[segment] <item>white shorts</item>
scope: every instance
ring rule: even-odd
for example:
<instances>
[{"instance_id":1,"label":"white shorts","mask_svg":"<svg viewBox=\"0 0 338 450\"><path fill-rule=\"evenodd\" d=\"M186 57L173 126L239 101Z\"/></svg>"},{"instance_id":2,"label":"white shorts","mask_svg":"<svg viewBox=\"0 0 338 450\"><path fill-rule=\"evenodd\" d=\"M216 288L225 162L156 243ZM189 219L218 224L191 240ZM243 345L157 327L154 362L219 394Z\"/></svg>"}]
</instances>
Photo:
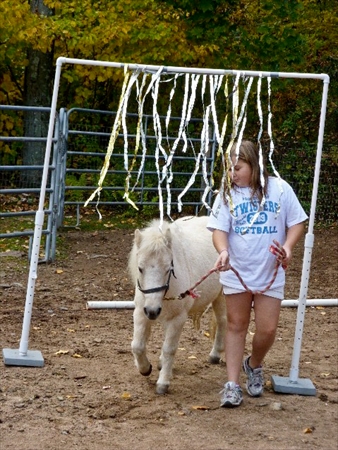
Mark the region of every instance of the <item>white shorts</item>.
<instances>
[{"instance_id":1,"label":"white shorts","mask_svg":"<svg viewBox=\"0 0 338 450\"><path fill-rule=\"evenodd\" d=\"M281 300L285 299L284 298L284 287L280 287L277 289L270 289L264 292L264 295L275 298ZM238 289L223 285L223 291L224 295L228 295L244 293L247 292L243 289Z\"/></svg>"}]
</instances>

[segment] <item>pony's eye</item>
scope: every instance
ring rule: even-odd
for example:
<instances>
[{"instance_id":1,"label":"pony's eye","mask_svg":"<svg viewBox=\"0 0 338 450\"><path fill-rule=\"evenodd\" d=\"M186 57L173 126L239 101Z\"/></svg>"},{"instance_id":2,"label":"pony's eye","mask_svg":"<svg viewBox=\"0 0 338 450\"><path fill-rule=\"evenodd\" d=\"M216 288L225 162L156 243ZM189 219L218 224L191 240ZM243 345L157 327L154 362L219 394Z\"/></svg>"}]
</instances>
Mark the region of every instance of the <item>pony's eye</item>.
<instances>
[{"instance_id":1,"label":"pony's eye","mask_svg":"<svg viewBox=\"0 0 338 450\"><path fill-rule=\"evenodd\" d=\"M138 267L139 272L142 274L143 273L143 269L140 267Z\"/></svg>"}]
</instances>

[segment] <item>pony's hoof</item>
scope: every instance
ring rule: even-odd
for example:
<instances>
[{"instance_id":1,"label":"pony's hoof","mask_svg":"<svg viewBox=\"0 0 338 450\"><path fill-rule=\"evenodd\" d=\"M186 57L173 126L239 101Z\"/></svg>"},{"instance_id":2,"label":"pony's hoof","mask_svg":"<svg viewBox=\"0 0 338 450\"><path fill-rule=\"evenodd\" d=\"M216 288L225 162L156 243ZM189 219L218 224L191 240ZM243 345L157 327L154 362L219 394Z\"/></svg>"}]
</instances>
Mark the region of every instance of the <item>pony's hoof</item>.
<instances>
[{"instance_id":1,"label":"pony's hoof","mask_svg":"<svg viewBox=\"0 0 338 450\"><path fill-rule=\"evenodd\" d=\"M220 362L220 357L216 356L209 356L209 363L212 364L219 364Z\"/></svg>"},{"instance_id":2,"label":"pony's hoof","mask_svg":"<svg viewBox=\"0 0 338 450\"><path fill-rule=\"evenodd\" d=\"M152 370L152 366L151 363L147 372L141 372L140 371L141 375L145 376L149 376L151 374Z\"/></svg>"},{"instance_id":3,"label":"pony's hoof","mask_svg":"<svg viewBox=\"0 0 338 450\"><path fill-rule=\"evenodd\" d=\"M160 395L163 395L167 393L169 388L169 384L157 384L156 387L156 393Z\"/></svg>"}]
</instances>

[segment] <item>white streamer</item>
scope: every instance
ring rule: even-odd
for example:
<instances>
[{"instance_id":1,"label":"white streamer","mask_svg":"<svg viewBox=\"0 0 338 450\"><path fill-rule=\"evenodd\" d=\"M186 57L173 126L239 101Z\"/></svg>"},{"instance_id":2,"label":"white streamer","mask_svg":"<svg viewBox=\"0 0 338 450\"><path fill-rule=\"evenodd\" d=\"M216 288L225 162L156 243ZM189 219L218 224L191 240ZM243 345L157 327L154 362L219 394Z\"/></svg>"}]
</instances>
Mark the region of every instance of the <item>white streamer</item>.
<instances>
[{"instance_id":1,"label":"white streamer","mask_svg":"<svg viewBox=\"0 0 338 450\"><path fill-rule=\"evenodd\" d=\"M242 231L242 235L243 234L247 233L248 229L254 224L258 217L266 201L266 198L264 194L265 183L264 172L263 154L261 142L261 138L263 131L263 116L261 104L261 90L262 76L260 73L257 83L257 107L260 124L260 127L257 139L258 141L259 155L260 177L260 182L262 189L262 199L260 203L259 207L257 211L252 218L248 226Z\"/></svg>"},{"instance_id":2,"label":"white streamer","mask_svg":"<svg viewBox=\"0 0 338 450\"><path fill-rule=\"evenodd\" d=\"M271 121L272 123L271 101L271 77L267 77L268 87L268 133L270 141L269 158L270 163L274 173L277 178L280 190L280 198L283 194L283 189L281 181L281 177L278 171L276 170L272 157L274 150L274 145L272 133L272 126ZM280 211L280 199L279 200L276 212L276 217L277 217Z\"/></svg>"},{"instance_id":3,"label":"white streamer","mask_svg":"<svg viewBox=\"0 0 338 450\"><path fill-rule=\"evenodd\" d=\"M210 180L208 180L207 163L207 156L209 152L209 114L206 114L204 118L204 129L205 143L203 148L201 145L202 161L202 174L205 185L205 188L201 200L203 204L207 210L212 210L206 200L208 195L212 189L213 184L212 175ZM218 145L220 144L221 137L219 131L216 108L216 97L222 85L223 80L224 76L215 76L209 76L210 94L210 107L213 120L214 130L215 134L215 138Z\"/></svg>"},{"instance_id":4,"label":"white streamer","mask_svg":"<svg viewBox=\"0 0 338 450\"><path fill-rule=\"evenodd\" d=\"M257 106L260 123L260 127L257 140L258 140L259 152L260 177L260 180L263 192L264 192L265 184L264 172L263 155L262 147L261 142L261 138L263 131L263 116L261 102L261 92L262 76L260 75L258 79L257 86ZM264 194L262 199L261 206L262 207L263 207L266 200Z\"/></svg>"},{"instance_id":5,"label":"white streamer","mask_svg":"<svg viewBox=\"0 0 338 450\"><path fill-rule=\"evenodd\" d=\"M200 150L197 156L195 161L195 165L194 169L186 186L183 190L178 197L178 210L181 211L183 206L182 199L186 193L194 183L198 172L200 168L202 159L202 174L206 187L203 194L202 199L203 204L210 210L210 207L205 200L206 196L210 192L211 188L209 184L207 172L207 155L209 151L209 130L210 112L212 112L212 103L214 103L214 99L215 91L219 90L220 85L218 83L215 90L213 83L212 75L209 79L210 83L210 87L211 103L206 107L205 112L203 118L203 125L201 135L201 145ZM206 78L203 77L202 88L202 94L204 95L205 92ZM215 118L217 124L216 114L216 110L213 116L215 125Z\"/></svg>"},{"instance_id":6,"label":"white streamer","mask_svg":"<svg viewBox=\"0 0 338 450\"><path fill-rule=\"evenodd\" d=\"M143 97L141 95L145 84L146 74L143 78L142 87L141 91L138 91L139 95L138 122L138 126L140 126L140 131L136 134L140 133L142 137L143 152L141 161L138 173L137 180L132 190L133 191L138 182L140 176L143 171L147 150L144 129L142 132L142 122L144 103L147 96L151 90L154 84L160 77L164 67L160 67L156 73L151 75L151 80ZM134 164L136 161L137 152L135 151L134 157L130 168L127 167L126 169L128 173L126 177L125 188L125 193L123 197L127 202L131 204L134 208L138 210L138 208L135 204L130 198L129 191L129 182Z\"/></svg>"},{"instance_id":7,"label":"white streamer","mask_svg":"<svg viewBox=\"0 0 338 450\"><path fill-rule=\"evenodd\" d=\"M183 102L181 119L179 128L178 135L172 147L174 151L175 151L181 139L182 138L183 138L184 144L183 151L184 153L187 143L185 129L187 110L187 102L189 91L189 83L190 75L186 73L185 78L185 88Z\"/></svg>"},{"instance_id":8,"label":"white streamer","mask_svg":"<svg viewBox=\"0 0 338 450\"><path fill-rule=\"evenodd\" d=\"M231 149L237 137L239 127L242 122L242 125L236 147L235 151L236 161L238 160L239 150L246 123L246 116L247 102L253 80L253 76L249 78L249 82L246 88L243 99L239 116L238 117L239 101L239 81L240 73L238 73L235 81L235 85L233 93L233 131L226 152L226 159L227 163L231 166L233 172L234 166L230 155ZM234 212L234 207L231 195L226 195L228 203L229 201L230 213L233 214ZM231 182L229 174L228 175L227 171L223 174L222 181L222 186L225 181L226 177L229 185Z\"/></svg>"},{"instance_id":9,"label":"white streamer","mask_svg":"<svg viewBox=\"0 0 338 450\"><path fill-rule=\"evenodd\" d=\"M100 193L102 189L103 182L107 173L109 167L110 161L111 156L113 152L115 143L118 135L121 123L121 116L128 84L130 73L128 72L128 68L127 64L124 68L124 80L121 92L119 103L114 122L112 131L108 145L107 151L102 169L101 170L99 179L98 183L98 187L90 196L84 204L85 208L91 200L97 195L98 197L97 204L96 208L99 214L99 221L102 217L98 209L98 205L100 197Z\"/></svg>"},{"instance_id":10,"label":"white streamer","mask_svg":"<svg viewBox=\"0 0 338 450\"><path fill-rule=\"evenodd\" d=\"M160 78L158 78L155 83L152 90L153 106L153 113L154 129L156 141L155 154L155 165L157 173L158 179L158 193L159 199L160 221L160 228L162 228L164 218L163 215L163 202L162 187L161 185L163 180L166 176L166 171L165 164L162 173L161 177L160 162L159 164L160 156L160 151L167 161L167 155L162 145L162 135L160 119L157 109L158 94Z\"/></svg>"},{"instance_id":11,"label":"white streamer","mask_svg":"<svg viewBox=\"0 0 338 450\"><path fill-rule=\"evenodd\" d=\"M183 139L184 145L182 151L184 153L186 153L187 147L187 136L186 131L188 128L196 98L196 94L198 83L199 83L200 75L192 75L191 77L190 96L188 104L184 100L183 105L182 116L179 129L178 136L173 145L170 151L170 154L166 163L165 168L166 170L169 166L171 169L172 160L180 140ZM170 202L171 200L170 187L173 177L172 171L171 170L170 175L167 179L167 188L168 196L167 211L170 218ZM185 97L187 97L189 93L189 79L190 78L186 77L185 90ZM180 212L182 204L180 200L180 195L178 198L178 209ZM194 147L192 142L189 138L190 145L194 152Z\"/></svg>"},{"instance_id":12,"label":"white streamer","mask_svg":"<svg viewBox=\"0 0 338 450\"><path fill-rule=\"evenodd\" d=\"M227 128L228 116L228 106L229 102L228 87L228 77L226 77L226 80L224 86L224 93L226 104L226 109L225 116L223 121L222 130L219 141L218 146L216 158L221 158L222 176L222 180L221 184L223 187L223 184L227 175L227 171L226 167L224 154L223 147L224 140ZM214 183L213 174L211 174L211 186L214 186ZM203 198L205 198L204 196L203 194ZM227 182L229 181L228 179Z\"/></svg>"},{"instance_id":13,"label":"white streamer","mask_svg":"<svg viewBox=\"0 0 338 450\"><path fill-rule=\"evenodd\" d=\"M171 106L172 100L176 90L177 83L177 79L180 74L176 74L174 78L174 83L169 96L169 103L167 111L165 123L166 129L166 135L167 143L169 151L169 155L166 163L167 177L166 189L167 193L167 214L171 219L171 192L170 188L173 177L172 166L172 162L176 149L173 149L170 144L169 133L169 126L171 114Z\"/></svg>"},{"instance_id":14,"label":"white streamer","mask_svg":"<svg viewBox=\"0 0 338 450\"><path fill-rule=\"evenodd\" d=\"M125 192L124 197L134 208L138 209L130 197L130 192L134 191L144 170L147 153L145 122L143 114L145 102L151 92L153 109L152 114L155 139L155 164L158 180L158 193L161 227L164 219L163 194L163 183L166 182L167 204L167 214L170 218L172 196L171 189L171 184L173 180L173 160L179 145L182 141L182 152L186 153L189 145L195 156L194 168L186 185L177 197L178 205L178 211L181 212L183 207L183 197L195 183L197 174L201 171L205 187L201 199L204 206L209 210L211 209L206 199L213 187L213 173L208 180L208 156L210 149L210 120L213 124L215 140L218 146L217 157L221 157L223 171L222 178L222 186L231 182L227 168L233 166L230 154L234 141L238 140L235 152L237 160L247 121L247 105L254 77L250 77L244 80L245 87L242 102L240 102L240 89L239 84L242 74L238 72L235 79L232 94L232 133L225 152L223 148L228 122L228 107L229 97L227 76L224 84L224 76L204 75L185 74L184 95L182 105L181 117L177 134L172 146L169 136L169 127L172 111L172 101L176 92L178 77L183 74L177 74L169 80L173 85L170 91L169 102L165 119L165 128L167 147L163 145L163 135L160 115L157 107L159 95L160 82L169 82L161 80L163 67L151 75L151 80L147 84L148 74L143 73L142 81L139 85L140 70L136 70L131 75L125 65L123 84L119 103L104 163L99 178L98 187L86 202L85 206L97 195L99 200L103 182L108 170L110 160L119 131L122 125L124 144L124 167L127 173L125 183ZM261 100L262 74L257 81L257 108L260 125L257 139L259 150L260 182L263 189L263 197L258 209L245 232L256 221L260 211L266 200L264 195L265 181L264 175L263 154L261 139L263 131L263 114ZM195 153L193 141L189 136L188 130L196 100L200 78L201 80L201 99L203 110L203 124L200 139L200 151ZM133 159L129 165L129 155L127 119L129 98L135 84L138 104L138 118ZM280 182L281 178L273 163L272 157L274 150L274 144L272 135L271 90L271 78L268 76L268 111L267 130L270 141L269 161L274 172ZM223 84L227 106L221 130L218 123L217 110L217 96ZM142 148L142 153L135 184L131 190L129 185L134 167L137 160L140 144ZM208 81L209 87L210 102L206 106L205 95ZM234 207L230 194L227 194L231 213L233 213ZM162 165L161 157L165 161ZM281 196L283 192L281 184Z\"/></svg>"},{"instance_id":15,"label":"white streamer","mask_svg":"<svg viewBox=\"0 0 338 450\"><path fill-rule=\"evenodd\" d=\"M217 117L216 108L215 106L216 102L216 97L222 84L223 78L225 77L221 76L216 76L210 76L209 81L210 79L210 92L211 102L210 102L213 120L213 122L215 130L215 135L217 143L219 144L221 138L220 136ZM214 86L214 77L216 82Z\"/></svg>"}]
</instances>

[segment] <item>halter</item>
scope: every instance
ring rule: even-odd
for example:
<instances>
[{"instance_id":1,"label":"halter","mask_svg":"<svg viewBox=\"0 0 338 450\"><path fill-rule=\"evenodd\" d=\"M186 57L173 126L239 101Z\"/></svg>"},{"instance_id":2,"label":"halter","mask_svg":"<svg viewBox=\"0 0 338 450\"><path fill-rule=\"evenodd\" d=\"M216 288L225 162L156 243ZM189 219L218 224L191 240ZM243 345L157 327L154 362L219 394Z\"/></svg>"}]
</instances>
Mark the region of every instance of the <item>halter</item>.
<instances>
[{"instance_id":1,"label":"halter","mask_svg":"<svg viewBox=\"0 0 338 450\"><path fill-rule=\"evenodd\" d=\"M138 279L137 281L138 289L144 294L157 293L155 292L166 291L164 292L164 296L165 296L169 288L169 286L171 275L172 275L176 278L174 271L173 261L171 261L171 265L167 282L166 284L158 287L147 289L142 289L142 288Z\"/></svg>"}]
</instances>

